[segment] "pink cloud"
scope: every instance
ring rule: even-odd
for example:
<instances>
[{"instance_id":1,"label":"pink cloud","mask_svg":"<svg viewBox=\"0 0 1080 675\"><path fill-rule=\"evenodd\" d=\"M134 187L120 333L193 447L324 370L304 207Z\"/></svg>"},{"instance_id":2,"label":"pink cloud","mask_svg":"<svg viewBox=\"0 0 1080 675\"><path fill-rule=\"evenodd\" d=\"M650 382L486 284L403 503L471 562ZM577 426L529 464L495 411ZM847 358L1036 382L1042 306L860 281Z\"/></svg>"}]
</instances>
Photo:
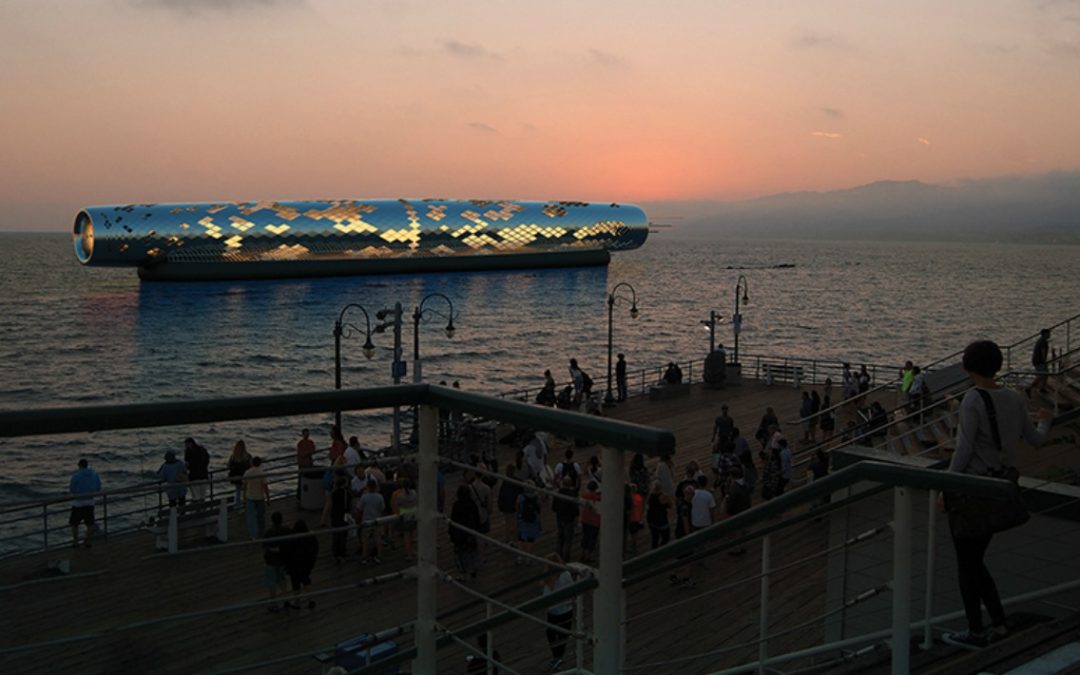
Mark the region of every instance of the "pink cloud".
<instances>
[{"instance_id":1,"label":"pink cloud","mask_svg":"<svg viewBox=\"0 0 1080 675\"><path fill-rule=\"evenodd\" d=\"M841 139L843 134L835 132L816 131L812 131L809 135L816 137L829 139L834 140Z\"/></svg>"}]
</instances>

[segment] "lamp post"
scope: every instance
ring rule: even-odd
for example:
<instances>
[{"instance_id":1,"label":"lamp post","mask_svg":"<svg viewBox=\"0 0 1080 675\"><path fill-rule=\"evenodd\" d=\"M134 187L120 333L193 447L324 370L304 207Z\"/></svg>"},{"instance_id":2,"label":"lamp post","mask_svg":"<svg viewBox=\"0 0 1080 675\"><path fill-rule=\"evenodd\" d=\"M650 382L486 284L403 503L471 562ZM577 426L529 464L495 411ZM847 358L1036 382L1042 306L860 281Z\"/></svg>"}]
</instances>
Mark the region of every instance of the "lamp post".
<instances>
[{"instance_id":1,"label":"lamp post","mask_svg":"<svg viewBox=\"0 0 1080 675\"><path fill-rule=\"evenodd\" d=\"M723 315L714 310L710 310L710 317L708 321L702 320L699 322L709 331L710 339L710 345L709 352L710 354L715 351L715 336L716 324L723 321Z\"/></svg>"},{"instance_id":2,"label":"lamp post","mask_svg":"<svg viewBox=\"0 0 1080 675\"><path fill-rule=\"evenodd\" d=\"M375 332L381 332L389 327L393 327L394 335L393 361L391 368L391 374L394 384L399 384L406 371L406 365L402 358L402 332L403 308L401 303L397 302L392 309L388 308L381 309L376 312L377 319L383 322L375 328ZM393 408L393 421L392 450L396 456L400 454L401 423L400 406L396 405Z\"/></svg>"},{"instance_id":3,"label":"lamp post","mask_svg":"<svg viewBox=\"0 0 1080 675\"><path fill-rule=\"evenodd\" d=\"M414 311L412 316L414 325L413 339L413 355L414 359L413 374L413 383L420 383L422 379L419 340L421 319L427 314L434 315L447 319L445 331L447 337L452 339L455 331L453 320L453 304L449 297L441 293L433 292L424 297ZM432 308L425 308L425 304L432 298L443 298L449 307L449 314L444 314Z\"/></svg>"},{"instance_id":4,"label":"lamp post","mask_svg":"<svg viewBox=\"0 0 1080 675\"><path fill-rule=\"evenodd\" d=\"M614 398L612 391L612 363L613 341L613 308L618 300L626 301L626 297L617 295L617 291L622 287L629 289L631 306L630 313L631 318L635 318L639 315L636 303L636 293L633 287L627 282L620 282L613 287L609 293L607 301L608 307L608 333L607 356L607 389L604 401L605 405L614 405Z\"/></svg>"},{"instance_id":5,"label":"lamp post","mask_svg":"<svg viewBox=\"0 0 1080 675\"><path fill-rule=\"evenodd\" d=\"M735 312L733 316L734 350L733 363L739 364L738 348L739 336L741 329L740 298L739 292L741 286L742 292L742 302L749 304L748 294L747 296L748 283L746 277L740 274L737 280L735 291Z\"/></svg>"},{"instance_id":6,"label":"lamp post","mask_svg":"<svg viewBox=\"0 0 1080 675\"><path fill-rule=\"evenodd\" d=\"M358 308L365 315L365 326L364 333L366 338L362 350L365 357L370 360L374 354L375 348L371 340L371 328L370 317L366 309L361 305L354 303L349 303L342 309L335 323L333 334L335 341L335 390L341 390L341 341L345 328L349 329L349 334L344 337L349 337L355 332L360 332L359 327L344 323L345 314L351 308ZM341 430L341 413L339 409L335 414L335 424Z\"/></svg>"}]
</instances>

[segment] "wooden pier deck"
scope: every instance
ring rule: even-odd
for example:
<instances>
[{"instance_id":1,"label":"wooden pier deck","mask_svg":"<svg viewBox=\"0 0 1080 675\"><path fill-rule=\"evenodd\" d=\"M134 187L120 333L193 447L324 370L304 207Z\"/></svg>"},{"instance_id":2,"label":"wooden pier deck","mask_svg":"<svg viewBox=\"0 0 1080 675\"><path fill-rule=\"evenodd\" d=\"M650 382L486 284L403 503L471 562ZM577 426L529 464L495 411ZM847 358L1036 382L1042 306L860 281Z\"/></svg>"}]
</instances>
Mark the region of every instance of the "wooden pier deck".
<instances>
[{"instance_id":1,"label":"wooden pier deck","mask_svg":"<svg viewBox=\"0 0 1080 675\"><path fill-rule=\"evenodd\" d=\"M265 606L249 607L247 603L265 599L260 546L217 545L171 556L155 554L152 534L137 532L96 541L92 549L64 549L0 562L0 650L27 645L45 645L0 655L4 672L151 673L219 672L318 673L321 665L311 656L255 669L254 664L304 652L313 653L350 638L410 621L415 616L415 581L408 579L357 588L361 580L408 566L399 545L386 553L380 566L362 566L355 560L336 566L329 554L329 536L320 537L320 558L313 575L318 607L270 614ZM627 590L627 666L641 666L679 656L672 644L694 653L737 646L756 638L758 582L753 580L724 593L706 596L634 621L638 615L741 579L752 579L760 570L759 552L753 548L739 559L722 554L693 565L697 588L673 588L666 578L652 579ZM766 406L774 407L782 422L796 417L800 394L790 384L748 382L716 390L693 384L689 395L659 402L637 397L604 412L609 416L673 430L677 437L676 467L679 474L691 458L707 468L713 421L723 402L750 441ZM825 566L820 564L779 571L772 580L772 631L794 626L824 612ZM513 555L488 545L476 587L488 592L518 584L518 589L498 597L502 602L517 603L539 594L540 565L514 565ZM505 662L520 673L546 673L549 656L542 626L521 619L496 632L495 643ZM774 549L773 567L822 551L828 542L826 523L809 523L789 533ZM471 599L463 590L444 584L438 598L440 612L460 608L443 622L452 628L485 616L483 605L459 609ZM675 667L645 667L641 671L695 673L741 662L757 653L754 645L734 653L694 659ZM464 650L454 648L440 656L440 672L464 673ZM772 648L820 643L820 630L792 632ZM289 523L300 516L317 525L318 514L299 512L294 498L273 503ZM48 559L69 558L71 575L39 580ZM545 513L545 532L536 549L541 554L555 549L555 533L550 510ZM454 561L445 529L440 527L439 567L450 571ZM242 516L234 513L230 524L231 542L245 539ZM502 535L501 514L494 513L492 535ZM448 505L459 476L451 475L447 484ZM895 405L895 393L881 394L886 409ZM802 435L797 427L784 427L793 442ZM594 450L579 449L576 458L583 463ZM517 449L500 447L501 463ZM571 643L563 668L574 665ZM562 454L554 448L549 460L553 465ZM836 429L843 429L847 417L840 415ZM92 633L92 639L69 640ZM412 644L407 634L398 643ZM640 539L647 549L647 530Z\"/></svg>"}]
</instances>

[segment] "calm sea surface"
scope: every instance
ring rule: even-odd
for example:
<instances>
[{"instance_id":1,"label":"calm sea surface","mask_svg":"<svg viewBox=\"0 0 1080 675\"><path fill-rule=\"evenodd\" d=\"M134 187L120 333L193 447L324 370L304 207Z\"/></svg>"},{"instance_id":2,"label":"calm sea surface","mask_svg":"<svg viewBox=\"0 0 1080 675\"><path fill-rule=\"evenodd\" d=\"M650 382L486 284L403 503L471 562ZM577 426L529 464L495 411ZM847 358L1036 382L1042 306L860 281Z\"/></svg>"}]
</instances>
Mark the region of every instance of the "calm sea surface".
<instances>
[{"instance_id":1,"label":"calm sea surface","mask_svg":"<svg viewBox=\"0 0 1080 675\"><path fill-rule=\"evenodd\" d=\"M637 251L616 254L609 268L187 284L141 284L133 269L85 269L76 262L67 234L2 234L0 242L0 409L154 401L326 390L333 387L333 323L344 304L355 302L373 310L401 301L408 313L424 295L438 290L454 300L457 334L447 340L439 318L420 326L426 380L459 380L465 389L496 393L539 385L546 367L565 380L567 359L575 355L602 388L606 366L607 290L620 281L635 287L641 316L631 321L627 306L616 306L615 349L626 353L632 370L705 355L709 337L699 324L711 309L731 314L737 275L747 276L750 302L743 310L742 354L816 357L888 364L936 359L981 336L1009 343L1075 314L1080 247L918 243L681 241L661 233ZM331 415L310 419L289 419L37 438L0 439L5 471L0 472L0 502L61 493L78 457L88 456L109 488L144 480L158 467L163 451L192 434L208 445L215 464L223 464L234 439L244 437L255 454L274 454L293 446L299 426L312 426L322 447ZM369 362L360 353L362 338L344 342L344 387L389 383L391 335L374 336L380 352ZM387 416L346 418L346 431L376 447L389 442ZM411 317L405 328L406 359L411 361ZM730 326L724 325L717 337L731 348ZM351 321L363 324L363 315L350 312Z\"/></svg>"}]
</instances>

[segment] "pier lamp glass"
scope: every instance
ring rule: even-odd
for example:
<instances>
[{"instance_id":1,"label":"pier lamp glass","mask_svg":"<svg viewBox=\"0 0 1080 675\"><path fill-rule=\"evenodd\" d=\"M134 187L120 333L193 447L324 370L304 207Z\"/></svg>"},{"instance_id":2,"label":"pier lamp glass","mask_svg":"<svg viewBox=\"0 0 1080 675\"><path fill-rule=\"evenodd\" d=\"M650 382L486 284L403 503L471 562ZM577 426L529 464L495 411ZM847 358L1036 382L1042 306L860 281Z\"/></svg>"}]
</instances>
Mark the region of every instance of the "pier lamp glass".
<instances>
[{"instance_id":1,"label":"pier lamp glass","mask_svg":"<svg viewBox=\"0 0 1080 675\"><path fill-rule=\"evenodd\" d=\"M370 360L373 356L375 352L375 347L371 341L370 336L368 336L366 341L362 348L362 352L366 358Z\"/></svg>"},{"instance_id":2,"label":"pier lamp glass","mask_svg":"<svg viewBox=\"0 0 1080 675\"><path fill-rule=\"evenodd\" d=\"M450 319L446 327L445 332L447 337L452 339L454 335L455 331L455 327L454 327L452 319Z\"/></svg>"},{"instance_id":3,"label":"pier lamp glass","mask_svg":"<svg viewBox=\"0 0 1080 675\"><path fill-rule=\"evenodd\" d=\"M636 306L636 302L635 304L633 304L631 308L630 313L631 318L632 318L636 319L639 313L639 311Z\"/></svg>"}]
</instances>

